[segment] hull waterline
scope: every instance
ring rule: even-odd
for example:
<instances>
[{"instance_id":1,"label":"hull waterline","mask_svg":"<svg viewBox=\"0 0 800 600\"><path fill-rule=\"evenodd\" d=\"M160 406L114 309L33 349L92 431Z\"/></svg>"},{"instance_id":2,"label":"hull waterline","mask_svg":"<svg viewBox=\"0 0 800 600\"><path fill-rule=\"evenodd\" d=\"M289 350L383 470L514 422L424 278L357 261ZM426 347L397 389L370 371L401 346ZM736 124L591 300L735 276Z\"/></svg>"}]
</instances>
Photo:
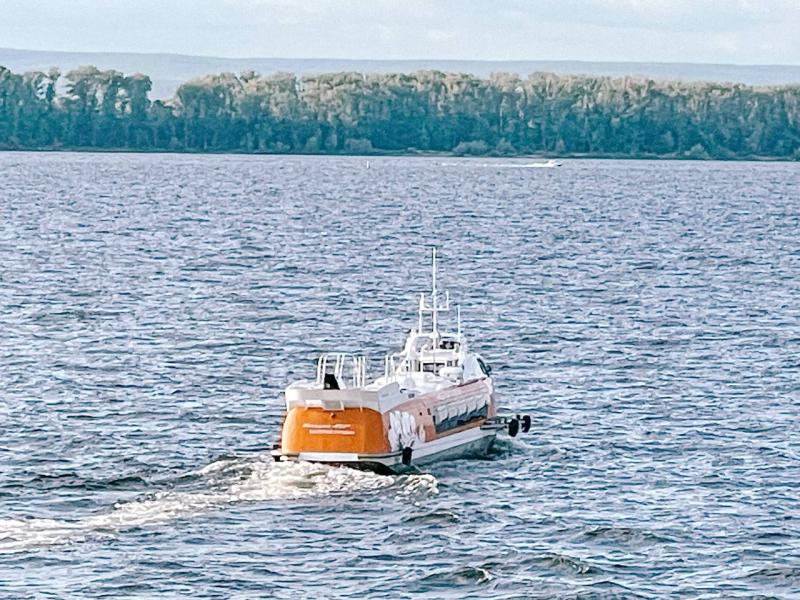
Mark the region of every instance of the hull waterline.
<instances>
[{"instance_id":1,"label":"hull waterline","mask_svg":"<svg viewBox=\"0 0 800 600\"><path fill-rule=\"evenodd\" d=\"M416 451L411 447L411 452L396 451L382 454L371 454L308 452L289 454L277 449L273 450L272 455L276 461L302 461L322 463L337 466L342 466L384 474L396 474L414 471L421 467L443 460L453 460L471 457L484 457L489 453L496 439L497 428L485 429L478 427L453 435L454 440L442 440L438 443L427 444Z\"/></svg>"}]
</instances>

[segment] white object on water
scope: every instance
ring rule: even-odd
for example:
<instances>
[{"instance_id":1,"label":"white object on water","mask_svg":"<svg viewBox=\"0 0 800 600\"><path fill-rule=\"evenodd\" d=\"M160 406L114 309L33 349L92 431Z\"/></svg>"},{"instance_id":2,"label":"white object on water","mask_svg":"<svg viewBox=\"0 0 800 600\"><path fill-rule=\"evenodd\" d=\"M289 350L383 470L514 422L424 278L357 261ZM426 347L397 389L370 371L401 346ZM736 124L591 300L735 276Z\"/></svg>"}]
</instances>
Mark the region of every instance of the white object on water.
<instances>
[{"instance_id":1,"label":"white object on water","mask_svg":"<svg viewBox=\"0 0 800 600\"><path fill-rule=\"evenodd\" d=\"M553 168L562 166L562 163L553 159L550 159L543 163L531 163L525 166L533 168Z\"/></svg>"}]
</instances>

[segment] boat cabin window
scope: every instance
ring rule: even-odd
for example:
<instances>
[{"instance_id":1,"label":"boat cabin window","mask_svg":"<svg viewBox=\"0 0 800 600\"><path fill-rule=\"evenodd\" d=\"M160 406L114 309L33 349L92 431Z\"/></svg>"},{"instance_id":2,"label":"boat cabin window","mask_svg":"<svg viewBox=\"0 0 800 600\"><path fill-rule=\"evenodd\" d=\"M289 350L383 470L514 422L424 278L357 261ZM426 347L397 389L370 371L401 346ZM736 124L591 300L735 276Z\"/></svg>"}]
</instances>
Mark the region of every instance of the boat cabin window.
<instances>
[{"instance_id":1,"label":"boat cabin window","mask_svg":"<svg viewBox=\"0 0 800 600\"><path fill-rule=\"evenodd\" d=\"M449 350L458 351L458 343L454 340L447 339L443 339L440 344L440 348Z\"/></svg>"},{"instance_id":2,"label":"boat cabin window","mask_svg":"<svg viewBox=\"0 0 800 600\"><path fill-rule=\"evenodd\" d=\"M427 336L419 336L414 340L413 345L414 350L419 353L420 351L432 349L434 345L432 339ZM457 352L461 346L457 340L445 338L439 341L435 349L452 350Z\"/></svg>"},{"instance_id":3,"label":"boat cabin window","mask_svg":"<svg viewBox=\"0 0 800 600\"><path fill-rule=\"evenodd\" d=\"M426 362L422 364L422 371L431 373L438 374L440 368L444 366L444 363L438 362L435 363L431 362Z\"/></svg>"}]
</instances>

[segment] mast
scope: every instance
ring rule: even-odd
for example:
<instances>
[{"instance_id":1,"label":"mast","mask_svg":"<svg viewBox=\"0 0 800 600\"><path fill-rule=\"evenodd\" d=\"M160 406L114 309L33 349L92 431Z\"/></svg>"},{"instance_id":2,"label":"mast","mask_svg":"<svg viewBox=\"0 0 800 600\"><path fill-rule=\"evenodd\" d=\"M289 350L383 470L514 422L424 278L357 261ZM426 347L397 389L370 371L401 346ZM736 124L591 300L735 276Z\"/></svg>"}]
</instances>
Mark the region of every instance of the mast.
<instances>
[{"instance_id":1,"label":"mast","mask_svg":"<svg viewBox=\"0 0 800 600\"><path fill-rule=\"evenodd\" d=\"M436 247L433 247L432 252L432 295L431 299L432 303L432 333L434 334L434 338L438 338L438 304L437 300L436 259Z\"/></svg>"},{"instance_id":2,"label":"mast","mask_svg":"<svg viewBox=\"0 0 800 600\"><path fill-rule=\"evenodd\" d=\"M423 329L423 314L427 312L431 313L432 327L431 333L436 340L439 336L438 323L438 313L448 311L450 306L449 292L446 292L444 306L440 305L438 297L437 264L437 257L435 246L432 250L432 289L428 303L424 293L420 295L417 333L422 333Z\"/></svg>"}]
</instances>

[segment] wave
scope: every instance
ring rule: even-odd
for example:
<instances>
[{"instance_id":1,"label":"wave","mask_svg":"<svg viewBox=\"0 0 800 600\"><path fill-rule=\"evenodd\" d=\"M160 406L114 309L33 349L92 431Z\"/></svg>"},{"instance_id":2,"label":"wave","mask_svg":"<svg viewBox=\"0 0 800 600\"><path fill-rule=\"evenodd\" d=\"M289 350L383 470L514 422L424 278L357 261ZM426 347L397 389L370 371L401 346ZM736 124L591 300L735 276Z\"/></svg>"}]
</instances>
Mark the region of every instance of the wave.
<instances>
[{"instance_id":1,"label":"wave","mask_svg":"<svg viewBox=\"0 0 800 600\"><path fill-rule=\"evenodd\" d=\"M657 534L651 531L637 528L620 526L595 526L584 531L584 535L589 538L604 539L623 544L671 543L675 541L674 538Z\"/></svg>"},{"instance_id":2,"label":"wave","mask_svg":"<svg viewBox=\"0 0 800 600\"><path fill-rule=\"evenodd\" d=\"M123 475L102 480L86 479L74 472L68 472L54 475L48 474L35 474L26 480L12 482L2 487L21 487L45 490L70 489L96 490L125 489L134 489L148 483L143 477L136 475Z\"/></svg>"},{"instance_id":3,"label":"wave","mask_svg":"<svg viewBox=\"0 0 800 600\"><path fill-rule=\"evenodd\" d=\"M785 582L800 583L800 567L785 565L775 565L777 566L766 567L752 571L746 574L745 578L752 579L781 580Z\"/></svg>"},{"instance_id":4,"label":"wave","mask_svg":"<svg viewBox=\"0 0 800 600\"><path fill-rule=\"evenodd\" d=\"M594 575L602 573L602 569L593 565L586 561L579 558L555 552L547 552L535 558L535 561L555 569L556 570L572 572L579 575Z\"/></svg>"},{"instance_id":5,"label":"wave","mask_svg":"<svg viewBox=\"0 0 800 600\"><path fill-rule=\"evenodd\" d=\"M222 458L193 473L203 481L203 489L187 490L170 490L150 492L135 500L117 503L108 511L72 520L63 520L44 518L0 519L0 554L20 552L54 545L110 536L125 530L199 516L232 504L294 499L361 493L376 493L381 490L394 490L398 499L438 493L436 478L427 474L418 475L388 476L346 468L310 463L275 463L271 457L260 456L253 458Z\"/></svg>"},{"instance_id":6,"label":"wave","mask_svg":"<svg viewBox=\"0 0 800 600\"><path fill-rule=\"evenodd\" d=\"M403 521L407 523L414 523L440 525L456 524L462 521L458 514L450 510L444 509L437 509L432 511L421 514L417 514L405 517Z\"/></svg>"},{"instance_id":7,"label":"wave","mask_svg":"<svg viewBox=\"0 0 800 600\"><path fill-rule=\"evenodd\" d=\"M485 584L496 578L486 565L464 565L451 570L443 570L432 573L423 577L421 581L427 586L450 588L454 586L461 586L475 584Z\"/></svg>"}]
</instances>

